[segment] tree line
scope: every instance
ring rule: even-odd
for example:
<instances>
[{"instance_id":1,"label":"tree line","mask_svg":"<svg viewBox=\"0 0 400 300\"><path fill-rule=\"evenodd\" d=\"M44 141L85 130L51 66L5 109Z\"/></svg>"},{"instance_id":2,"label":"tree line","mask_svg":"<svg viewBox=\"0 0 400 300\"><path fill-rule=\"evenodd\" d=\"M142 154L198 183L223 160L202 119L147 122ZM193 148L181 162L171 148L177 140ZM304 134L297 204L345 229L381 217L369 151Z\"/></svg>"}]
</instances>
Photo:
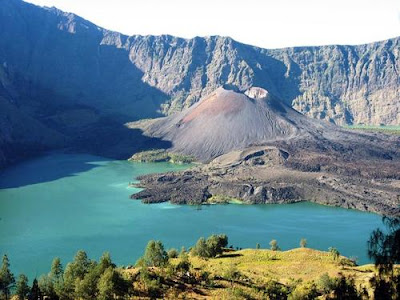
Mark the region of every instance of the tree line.
<instances>
[{"instance_id":1,"label":"tree line","mask_svg":"<svg viewBox=\"0 0 400 300\"><path fill-rule=\"evenodd\" d=\"M51 300L96 299L102 300L115 299L124 299L132 297L142 297L157 298L162 297L165 290L180 283L212 287L214 280L207 271L192 268L189 256L197 256L207 260L224 255L224 251L228 251L228 238L224 233L199 239L194 246L187 250L183 248L179 251L175 249L170 249L166 251L162 242L152 240L148 242L142 257L138 259L133 272L119 268L114 264L109 253L105 252L98 261L89 259L85 251L78 251L72 261L66 264L65 269L59 257L52 261L50 272L34 279L30 286L27 276L20 274L16 279L10 269L10 263L7 255L3 255L0 273L0 299L8 300L13 296L20 300L36 300L47 299ZM372 233L368 242L368 255L375 262L378 272L370 281L375 299L400 299L400 275L394 265L400 263L400 219L384 218L384 224L388 227L385 232L379 229ZM312 282L305 285L294 282L284 285L276 281L272 281L262 286L253 286L263 295L270 299L315 299L323 295L327 299L366 299L370 296L366 290L358 290L353 278L341 275L337 278L332 278L325 274L316 282ZM233 291L246 298L242 291L233 287L235 282L248 282L237 268L233 264L219 279L230 282ZM334 261L341 263L339 250L331 247L329 251ZM276 251L280 250L276 240L272 240L270 244L271 250ZM306 239L301 239L300 246L305 248L307 243ZM170 259L177 259L173 264ZM257 243L256 248L261 248Z\"/></svg>"},{"instance_id":2,"label":"tree line","mask_svg":"<svg viewBox=\"0 0 400 300\"><path fill-rule=\"evenodd\" d=\"M112 262L110 253L105 252L98 261L89 259L85 251L79 250L72 261L64 268L59 257L52 261L50 272L34 279L30 287L28 277L21 273L16 280L10 269L10 264L7 254L3 256L0 272L0 299L10 299L10 295L14 295L20 300L39 300L45 298L49 300L97 299L102 300L116 299L135 294L133 288L133 281L137 279L128 276ZM177 250L172 249L167 254L161 241L150 240L147 245L143 255L136 263L136 267L140 268L140 280L151 289L151 285L157 286L157 282L153 283L146 269L153 267L166 268L169 264L169 259L180 256L182 260L173 271L180 272L188 271L189 267L188 253L184 249L178 254ZM209 257L214 257L222 253L228 242L227 235L212 235L206 241L204 247L192 247L200 251L198 255Z\"/></svg>"}]
</instances>

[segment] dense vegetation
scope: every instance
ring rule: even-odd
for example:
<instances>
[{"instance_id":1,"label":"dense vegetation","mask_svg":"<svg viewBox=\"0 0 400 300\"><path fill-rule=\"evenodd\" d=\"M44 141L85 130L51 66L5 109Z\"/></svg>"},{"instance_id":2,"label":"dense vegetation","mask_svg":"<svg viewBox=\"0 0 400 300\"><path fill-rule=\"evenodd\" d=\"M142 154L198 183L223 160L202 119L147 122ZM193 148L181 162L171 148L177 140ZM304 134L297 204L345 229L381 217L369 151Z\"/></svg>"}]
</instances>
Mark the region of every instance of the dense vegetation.
<instances>
[{"instance_id":1,"label":"dense vegetation","mask_svg":"<svg viewBox=\"0 0 400 300\"><path fill-rule=\"evenodd\" d=\"M84 299L154 299L158 298L177 299L193 298L244 299L400 299L400 270L394 266L400 261L400 220L384 218L385 223L388 227L387 233L377 230L373 232L369 241L368 253L376 264L376 268L369 266L356 267L354 260L343 257L336 248L329 248L328 253L306 248L307 240L301 239L300 248L287 251L280 251L277 240L273 240L269 243L271 250L261 249L261 245L257 244L256 249L234 250L232 246L228 247L228 237L223 234L199 239L195 245L187 251L184 247L179 251L173 248L166 251L161 241L149 241L143 255L136 263L134 267L117 268L112 261L109 253L104 253L98 261L90 259L84 251L78 251L73 260L64 267L58 257L53 260L49 273L34 279L30 286L27 277L21 273L16 280L10 269L8 257L4 254L0 274L0 299L59 299L63 300Z\"/></svg>"},{"instance_id":2,"label":"dense vegetation","mask_svg":"<svg viewBox=\"0 0 400 300\"><path fill-rule=\"evenodd\" d=\"M129 160L131 161L142 162L167 162L179 164L190 163L194 162L195 160L193 157L185 155L169 152L163 149L154 149L156 150L151 150L139 152L134 154Z\"/></svg>"}]
</instances>

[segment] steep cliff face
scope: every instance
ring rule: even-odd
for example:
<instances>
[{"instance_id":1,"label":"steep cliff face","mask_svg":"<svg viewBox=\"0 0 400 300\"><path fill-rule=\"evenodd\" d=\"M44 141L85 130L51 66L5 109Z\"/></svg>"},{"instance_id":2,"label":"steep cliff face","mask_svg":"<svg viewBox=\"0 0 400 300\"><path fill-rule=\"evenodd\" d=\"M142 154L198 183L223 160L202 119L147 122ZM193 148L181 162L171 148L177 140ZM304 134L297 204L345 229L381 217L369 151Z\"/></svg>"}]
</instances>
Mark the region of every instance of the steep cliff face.
<instances>
[{"instance_id":1,"label":"steep cliff face","mask_svg":"<svg viewBox=\"0 0 400 300\"><path fill-rule=\"evenodd\" d=\"M286 49L279 51L271 51L272 55L283 61L288 57L293 63L286 63L289 69L293 66L301 71L299 75L299 88L300 94L291 100L294 107L304 113L315 118L326 119L341 124L389 124L396 125L400 123L400 77L398 72L400 68L400 38L359 46L332 46Z\"/></svg>"},{"instance_id":2,"label":"steep cliff face","mask_svg":"<svg viewBox=\"0 0 400 300\"><path fill-rule=\"evenodd\" d=\"M189 106L218 87L223 84L231 84L244 91L252 86L260 86L272 92L303 113L315 118L323 119L339 124L390 124L395 125L400 123L400 78L398 72L400 68L400 39L398 38L366 45L354 46L332 46L293 48L272 50L262 49L242 44L225 37L208 37L185 40L168 36L154 37L137 37L130 47L130 57L133 63L144 72L143 80L170 95L171 100L163 106L164 112L169 113Z\"/></svg>"},{"instance_id":3,"label":"steep cliff face","mask_svg":"<svg viewBox=\"0 0 400 300\"><path fill-rule=\"evenodd\" d=\"M231 85L243 92L254 85L264 88L301 112L313 117L328 120L338 124L360 123L371 124L400 124L399 66L400 38L395 38L387 41L358 46L331 46L267 50L239 43L229 38L216 36L185 39L169 36L127 36L103 29L75 15L52 8L42 8L17 0L0 0L0 61L2 76L0 96L1 102L0 118L3 122L0 139L3 146L0 156L9 157L3 149L21 149L20 141L25 139L17 138L18 127L10 124L23 124L30 129L29 139L35 140L37 130L44 134L48 130L55 139L41 139L48 147L63 146L66 140L72 146L91 145L96 141L96 150L102 139L105 148L108 141L130 136L122 125L128 121L168 114L187 108L222 85ZM137 144L143 143L139 134L135 134L133 143L126 143L124 153L133 152Z\"/></svg>"},{"instance_id":4,"label":"steep cliff face","mask_svg":"<svg viewBox=\"0 0 400 300\"><path fill-rule=\"evenodd\" d=\"M0 5L0 25L3 29L0 41L0 61L6 63L34 84L55 91L70 102L88 105L123 115L129 119L155 116L160 108L165 113L173 113L191 105L223 84L231 84L242 90L255 86L263 87L307 115L341 124L359 123L372 124L400 124L399 74L400 64L400 38L359 46L333 46L292 48L268 50L239 43L229 38L216 36L200 38L185 39L169 36L136 36L128 37L115 32L108 31L70 13L65 13L54 8L44 9L16 0L1 0Z\"/></svg>"}]
</instances>

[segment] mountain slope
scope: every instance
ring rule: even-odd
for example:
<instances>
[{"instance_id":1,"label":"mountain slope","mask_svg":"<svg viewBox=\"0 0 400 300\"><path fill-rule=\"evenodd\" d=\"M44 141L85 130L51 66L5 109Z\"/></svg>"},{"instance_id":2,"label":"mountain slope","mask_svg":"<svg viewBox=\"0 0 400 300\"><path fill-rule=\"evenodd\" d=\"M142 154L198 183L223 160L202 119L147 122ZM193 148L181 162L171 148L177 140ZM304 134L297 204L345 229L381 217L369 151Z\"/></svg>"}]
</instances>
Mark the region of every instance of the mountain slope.
<instances>
[{"instance_id":1,"label":"mountain slope","mask_svg":"<svg viewBox=\"0 0 400 300\"><path fill-rule=\"evenodd\" d=\"M243 93L226 89L221 87L188 109L168 117L158 119L141 121L129 124L130 127L143 129L145 135L160 138L171 142L173 146L171 150L195 157L200 160L207 161L216 157L234 150L243 149L247 147L285 140L315 136L322 130L328 131L338 130L327 123L307 118L282 102L262 88L253 87Z\"/></svg>"},{"instance_id":2,"label":"mountain slope","mask_svg":"<svg viewBox=\"0 0 400 300\"><path fill-rule=\"evenodd\" d=\"M222 85L228 84L242 90L255 86L262 87L306 115L339 123L400 124L399 75L400 38L361 46L328 46L267 50L239 43L229 38L216 36L185 39L169 36L127 36L103 29L73 14L63 12L54 8L42 8L17 0L0 0L0 62L3 72L1 94L3 103L0 118L9 120L9 124L19 124L23 118L26 128L39 128L36 124L41 124L41 132L56 132L63 142L48 140L44 148L65 147L64 141L68 140L68 146L87 151L104 150L114 157L126 157L150 141L144 141L138 132L131 136L123 125L127 121L169 114L187 108ZM12 134L3 133L0 139L3 148L17 149L25 146L24 138L20 141ZM123 140L117 150L107 149L108 145ZM11 160L4 155L4 162ZM12 110L20 111L20 115L16 114ZM29 136L34 139L36 132Z\"/></svg>"}]
</instances>

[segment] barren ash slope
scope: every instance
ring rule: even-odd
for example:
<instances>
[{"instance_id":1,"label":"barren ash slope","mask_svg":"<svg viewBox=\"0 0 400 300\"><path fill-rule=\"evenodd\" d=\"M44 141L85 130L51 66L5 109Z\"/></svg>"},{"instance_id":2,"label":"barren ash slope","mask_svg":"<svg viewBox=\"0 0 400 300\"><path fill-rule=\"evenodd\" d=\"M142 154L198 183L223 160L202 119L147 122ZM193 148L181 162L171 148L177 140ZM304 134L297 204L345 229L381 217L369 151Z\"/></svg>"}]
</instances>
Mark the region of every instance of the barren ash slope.
<instances>
[{"instance_id":1,"label":"barren ash slope","mask_svg":"<svg viewBox=\"0 0 400 300\"><path fill-rule=\"evenodd\" d=\"M150 175L141 177L139 186L146 189L132 196L148 203L167 201L192 204L209 203L225 197L233 197L248 203L286 203L308 200L324 204L339 206L391 215L400 215L400 137L378 134L362 134L349 131L327 122L308 118L287 105L264 89L253 87L245 91L240 91L225 87L220 87L190 108L174 115L162 118L129 123L128 127L143 130L144 134L170 142L172 146L169 151L194 156L205 164L184 172Z\"/></svg>"}]
</instances>

